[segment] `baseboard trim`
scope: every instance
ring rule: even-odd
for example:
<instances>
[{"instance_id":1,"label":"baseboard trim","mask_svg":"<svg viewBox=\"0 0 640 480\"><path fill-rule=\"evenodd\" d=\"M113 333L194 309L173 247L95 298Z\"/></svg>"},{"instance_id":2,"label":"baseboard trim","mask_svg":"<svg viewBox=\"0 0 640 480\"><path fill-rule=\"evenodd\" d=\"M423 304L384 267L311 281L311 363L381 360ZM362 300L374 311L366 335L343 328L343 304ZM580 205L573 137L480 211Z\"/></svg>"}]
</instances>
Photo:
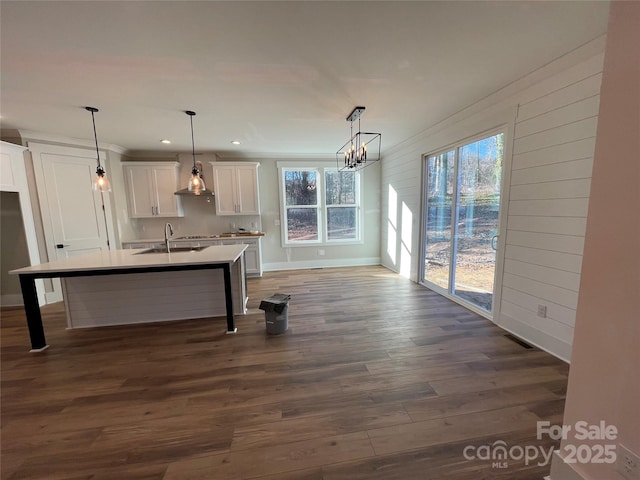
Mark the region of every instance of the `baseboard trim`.
<instances>
[{"instance_id":1,"label":"baseboard trim","mask_svg":"<svg viewBox=\"0 0 640 480\"><path fill-rule=\"evenodd\" d=\"M23 306L23 298L21 294L4 294L0 296L0 304L4 307L14 307Z\"/></svg>"},{"instance_id":2,"label":"baseboard trim","mask_svg":"<svg viewBox=\"0 0 640 480\"><path fill-rule=\"evenodd\" d=\"M319 268L346 267L380 265L381 265L380 257L369 257L365 258L345 259L310 260L306 261L279 262L267 263L263 264L263 271L272 271L293 270Z\"/></svg>"},{"instance_id":3,"label":"baseboard trim","mask_svg":"<svg viewBox=\"0 0 640 480\"><path fill-rule=\"evenodd\" d=\"M498 326L521 338L527 342L570 364L572 345L550 335L518 320L501 313L498 320L493 319Z\"/></svg>"},{"instance_id":4,"label":"baseboard trim","mask_svg":"<svg viewBox=\"0 0 640 480\"><path fill-rule=\"evenodd\" d=\"M575 470L572 465L565 462L563 457L560 454L558 450L554 450L550 475L545 479L550 480L587 480L582 475Z\"/></svg>"}]
</instances>

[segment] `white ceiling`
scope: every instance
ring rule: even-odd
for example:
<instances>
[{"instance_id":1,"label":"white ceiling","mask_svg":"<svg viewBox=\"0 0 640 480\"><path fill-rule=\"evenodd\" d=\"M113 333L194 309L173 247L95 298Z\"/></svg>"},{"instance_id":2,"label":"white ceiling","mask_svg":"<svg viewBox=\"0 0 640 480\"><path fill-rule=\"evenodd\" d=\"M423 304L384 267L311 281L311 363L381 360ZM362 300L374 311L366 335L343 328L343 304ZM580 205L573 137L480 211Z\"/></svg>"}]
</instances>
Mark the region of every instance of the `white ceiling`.
<instances>
[{"instance_id":1,"label":"white ceiling","mask_svg":"<svg viewBox=\"0 0 640 480\"><path fill-rule=\"evenodd\" d=\"M361 120L363 130L382 132L383 151L562 55L606 32L608 3L580 1L444 1L351 1L204 1L122 1L34 2L1 0L1 72L0 99L2 128L34 131L76 138L93 139L90 115L82 106L97 106L96 122L99 140L131 150L183 151L191 149L189 121L183 110L196 110L194 122L196 150L228 155L332 155L349 136L349 125L345 118L355 105L367 106ZM174 142L169 147L159 143L164 137ZM236 139L243 143L239 146L230 145Z\"/></svg>"}]
</instances>

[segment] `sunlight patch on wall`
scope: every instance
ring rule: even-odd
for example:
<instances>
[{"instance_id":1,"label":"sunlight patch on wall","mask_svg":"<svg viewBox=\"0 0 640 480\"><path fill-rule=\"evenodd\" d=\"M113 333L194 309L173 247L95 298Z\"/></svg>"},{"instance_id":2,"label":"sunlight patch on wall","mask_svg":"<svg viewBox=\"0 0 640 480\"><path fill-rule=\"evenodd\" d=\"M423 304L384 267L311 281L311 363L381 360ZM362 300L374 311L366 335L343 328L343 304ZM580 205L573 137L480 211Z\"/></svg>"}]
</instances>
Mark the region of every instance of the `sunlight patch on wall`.
<instances>
[{"instance_id":1,"label":"sunlight patch on wall","mask_svg":"<svg viewBox=\"0 0 640 480\"><path fill-rule=\"evenodd\" d=\"M397 212L398 208L397 203L397 193L393 186L389 185L388 198L388 202L387 237L387 253L392 264L396 267L397 253Z\"/></svg>"},{"instance_id":2,"label":"sunlight patch on wall","mask_svg":"<svg viewBox=\"0 0 640 480\"><path fill-rule=\"evenodd\" d=\"M400 264L400 273L402 276L409 277L411 272L412 248L413 213L406 204L407 203L402 202L401 231L401 241Z\"/></svg>"}]
</instances>

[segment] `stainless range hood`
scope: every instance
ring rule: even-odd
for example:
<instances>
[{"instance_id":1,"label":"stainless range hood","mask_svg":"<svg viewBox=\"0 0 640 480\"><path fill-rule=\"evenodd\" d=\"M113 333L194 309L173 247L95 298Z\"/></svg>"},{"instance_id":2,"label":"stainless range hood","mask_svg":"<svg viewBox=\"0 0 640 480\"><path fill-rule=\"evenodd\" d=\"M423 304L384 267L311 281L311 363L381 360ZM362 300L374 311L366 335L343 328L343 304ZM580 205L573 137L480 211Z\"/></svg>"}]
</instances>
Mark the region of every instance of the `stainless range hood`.
<instances>
[{"instance_id":1,"label":"stainless range hood","mask_svg":"<svg viewBox=\"0 0 640 480\"><path fill-rule=\"evenodd\" d=\"M213 191L207 188L203 190L199 191L191 191L187 188L184 188L174 192L174 195L192 196L213 197L215 195Z\"/></svg>"}]
</instances>

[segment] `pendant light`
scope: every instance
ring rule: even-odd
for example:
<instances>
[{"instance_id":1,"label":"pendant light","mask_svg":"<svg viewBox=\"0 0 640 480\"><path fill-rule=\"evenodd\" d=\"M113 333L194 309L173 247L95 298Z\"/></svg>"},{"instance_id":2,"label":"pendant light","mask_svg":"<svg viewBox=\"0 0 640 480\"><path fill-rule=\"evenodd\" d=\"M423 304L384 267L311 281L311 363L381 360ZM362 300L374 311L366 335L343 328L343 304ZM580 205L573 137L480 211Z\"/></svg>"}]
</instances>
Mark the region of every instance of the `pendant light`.
<instances>
[{"instance_id":1,"label":"pendant light","mask_svg":"<svg viewBox=\"0 0 640 480\"><path fill-rule=\"evenodd\" d=\"M99 150L96 130L94 114L99 111L98 108L86 106L85 109L91 113L93 125L95 144L96 146L97 162L96 176L93 182L92 187L94 191L98 191L102 193L109 192L111 191L110 183L106 176L106 173L100 162Z\"/></svg>"},{"instance_id":2,"label":"pendant light","mask_svg":"<svg viewBox=\"0 0 640 480\"><path fill-rule=\"evenodd\" d=\"M198 196L203 195L213 196L213 192L207 189L204 180L202 173L196 164L195 153L194 131L193 128L193 117L197 114L193 111L184 111L189 116L191 129L192 149L192 153L193 165L189 182L186 188L177 191L174 195L194 195Z\"/></svg>"}]
</instances>

